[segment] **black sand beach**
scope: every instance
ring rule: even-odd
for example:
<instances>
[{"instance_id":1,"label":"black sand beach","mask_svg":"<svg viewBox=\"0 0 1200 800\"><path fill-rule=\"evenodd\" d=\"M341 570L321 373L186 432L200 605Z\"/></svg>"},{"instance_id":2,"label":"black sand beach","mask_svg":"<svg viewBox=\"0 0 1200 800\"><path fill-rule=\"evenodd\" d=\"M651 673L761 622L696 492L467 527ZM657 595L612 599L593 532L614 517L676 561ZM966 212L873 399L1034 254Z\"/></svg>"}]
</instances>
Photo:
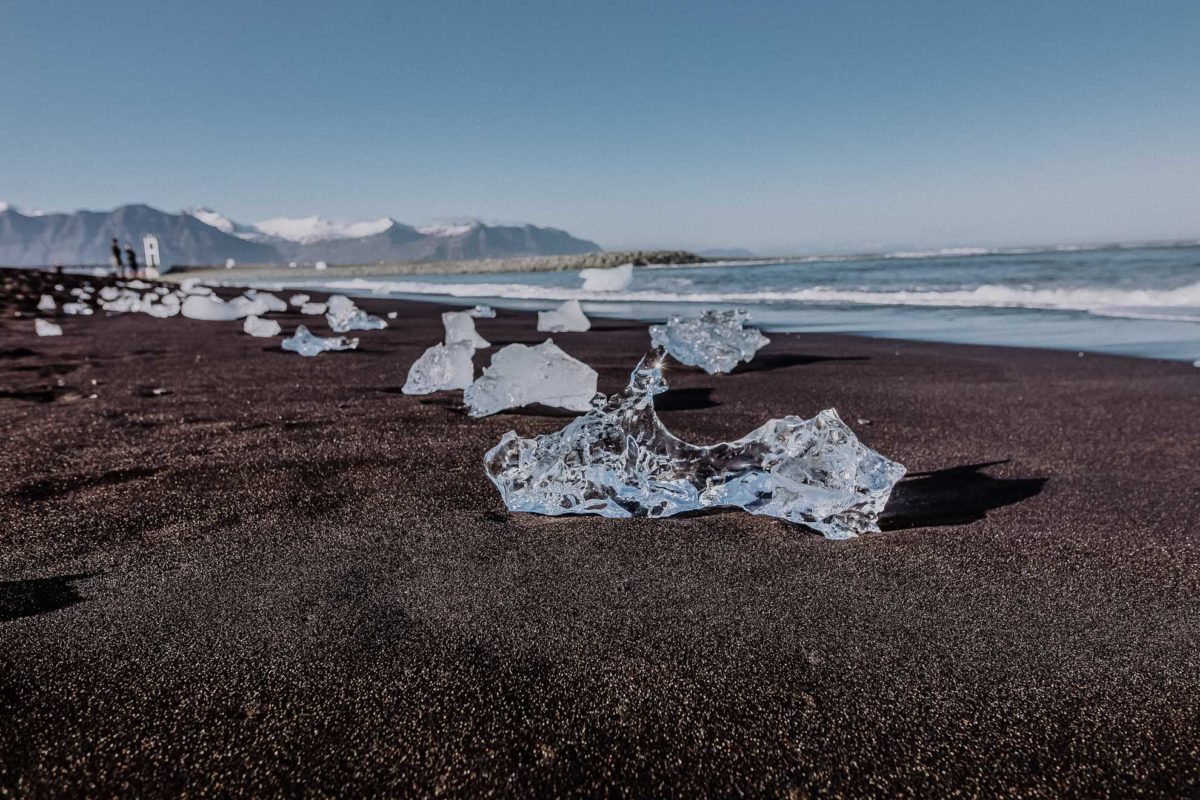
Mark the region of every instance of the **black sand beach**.
<instances>
[{"instance_id":1,"label":"black sand beach","mask_svg":"<svg viewBox=\"0 0 1200 800\"><path fill-rule=\"evenodd\" d=\"M769 418L835 407L866 443L909 467L879 534L836 543L782 522L735 511L659 521L508 514L481 468L482 455L510 428L527 435L561 428L566 418L525 411L472 421L451 393L416 399L399 393L412 360L441 337L440 306L362 301L371 312L400 311L387 330L362 333L360 350L304 359L231 324L132 315L63 318L63 337L37 338L10 276L0 337L0 795L105 797L318 795L1067 797L1196 796L1200 791L1200 566L1195 538L1200 515L1200 371L1186 364L1066 353L809 335L776 335L755 361L726 377L675 367L659 412L672 431L695 442L738 437ZM557 344L599 370L602 391L616 391L649 344L644 325L599 320L591 333L554 335ZM477 326L493 344L542 341L532 314L504 313ZM286 330L319 318L275 314Z\"/></svg>"}]
</instances>

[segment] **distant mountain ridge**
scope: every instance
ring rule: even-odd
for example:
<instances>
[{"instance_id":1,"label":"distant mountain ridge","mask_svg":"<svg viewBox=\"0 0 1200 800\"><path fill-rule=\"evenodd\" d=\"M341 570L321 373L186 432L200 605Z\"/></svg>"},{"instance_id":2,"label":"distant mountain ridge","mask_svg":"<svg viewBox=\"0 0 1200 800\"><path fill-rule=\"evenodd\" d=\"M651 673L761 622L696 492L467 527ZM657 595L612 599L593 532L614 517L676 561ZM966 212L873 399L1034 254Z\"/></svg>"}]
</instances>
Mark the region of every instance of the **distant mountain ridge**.
<instances>
[{"instance_id":1,"label":"distant mountain ridge","mask_svg":"<svg viewBox=\"0 0 1200 800\"><path fill-rule=\"evenodd\" d=\"M0 202L0 265L29 266L107 264L112 238L133 243L140 254L142 236L153 233L159 240L164 265L224 264L228 258L243 263L329 262L365 264L394 261L452 260L548 255L571 255L600 251L599 245L557 229L527 225L488 225L476 220L416 228L388 218L363 222L343 223L316 216L296 219L277 218L250 225L238 223L209 208L194 208L175 214L139 204L122 206L110 211L79 211L71 213L27 212Z\"/></svg>"}]
</instances>

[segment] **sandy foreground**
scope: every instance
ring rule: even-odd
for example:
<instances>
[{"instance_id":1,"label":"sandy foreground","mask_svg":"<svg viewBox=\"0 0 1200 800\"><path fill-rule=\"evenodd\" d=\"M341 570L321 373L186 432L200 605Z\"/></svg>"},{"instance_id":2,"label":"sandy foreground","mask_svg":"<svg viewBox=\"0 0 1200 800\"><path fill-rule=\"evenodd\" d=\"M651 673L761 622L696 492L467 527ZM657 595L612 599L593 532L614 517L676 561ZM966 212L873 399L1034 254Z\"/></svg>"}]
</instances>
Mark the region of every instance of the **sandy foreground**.
<instances>
[{"instance_id":1,"label":"sandy foreground","mask_svg":"<svg viewBox=\"0 0 1200 800\"><path fill-rule=\"evenodd\" d=\"M1200 792L1200 414L1200 371L1186 364L1066 353L812 335L776 335L754 362L725 377L676 366L658 408L666 425L692 442L736 438L770 418L835 407L867 444L908 466L879 535L835 543L780 521L732 511L663 521L510 515L481 469L482 455L510 428L526 435L562 428L567 417L525 411L472 421L452 393L416 398L399 393L411 362L441 336L441 306L362 300L372 313L400 312L387 330L362 333L360 350L305 359L227 323L130 315L62 318L64 337L36 338L22 278L6 277L0 340L0 796L507 795L1052 796L1194 796ZM553 335L559 346L598 369L602 391L617 391L649 344L644 325L600 320L591 333ZM542 342L533 314L503 313L477 327L494 344ZM274 314L288 332L300 321L327 335L321 318Z\"/></svg>"}]
</instances>

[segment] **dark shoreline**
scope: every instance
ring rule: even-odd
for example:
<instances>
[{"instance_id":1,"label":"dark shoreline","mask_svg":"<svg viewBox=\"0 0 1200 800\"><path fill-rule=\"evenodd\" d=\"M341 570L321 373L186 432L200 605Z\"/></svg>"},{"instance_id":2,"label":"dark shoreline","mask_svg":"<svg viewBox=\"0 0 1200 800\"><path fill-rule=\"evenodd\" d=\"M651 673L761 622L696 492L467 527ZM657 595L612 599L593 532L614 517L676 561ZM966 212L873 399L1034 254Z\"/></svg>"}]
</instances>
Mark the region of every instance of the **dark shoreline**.
<instances>
[{"instance_id":1,"label":"dark shoreline","mask_svg":"<svg viewBox=\"0 0 1200 800\"><path fill-rule=\"evenodd\" d=\"M672 368L660 415L674 433L694 441L734 438L772 417L835 406L866 443L909 467L879 534L837 544L775 520L733 512L656 521L509 515L480 468L481 454L511 428L525 434L561 428L564 419L524 412L471 421L451 393L416 399L398 393L410 363L441 335L440 306L364 299L364 309L400 312L387 330L362 333L360 351L303 359L225 323L129 315L62 318L64 337L36 338L30 318L14 319L11 284L0 324L0 424L7 433L0 473L0 792L20 796L531 794L948 796L1186 796L1200 791L1200 576L1197 552L1200 372L1183 362L814 334L776 334L757 360L728 377ZM593 332L552 337L599 372L601 391L616 391L647 346L644 324L599 319ZM532 314L503 312L477 327L494 344L542 341ZM318 318L272 314L289 330Z\"/></svg>"}]
</instances>

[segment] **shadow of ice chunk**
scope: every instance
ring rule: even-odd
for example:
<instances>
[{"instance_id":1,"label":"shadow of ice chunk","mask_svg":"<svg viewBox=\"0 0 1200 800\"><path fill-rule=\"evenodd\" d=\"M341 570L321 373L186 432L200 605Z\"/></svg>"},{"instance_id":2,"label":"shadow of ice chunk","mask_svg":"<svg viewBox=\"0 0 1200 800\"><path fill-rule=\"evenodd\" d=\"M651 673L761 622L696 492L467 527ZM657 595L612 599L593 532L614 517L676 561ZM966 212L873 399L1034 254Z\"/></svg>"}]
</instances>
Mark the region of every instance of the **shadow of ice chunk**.
<instances>
[{"instance_id":1,"label":"shadow of ice chunk","mask_svg":"<svg viewBox=\"0 0 1200 800\"><path fill-rule=\"evenodd\" d=\"M698 318L686 318L673 314L664 325L650 326L651 346L662 348L682 364L701 367L709 374L731 372L740 361L750 362L757 351L771 342L758 329L742 327L749 317L747 311L739 309L727 311L706 311Z\"/></svg>"},{"instance_id":2,"label":"shadow of ice chunk","mask_svg":"<svg viewBox=\"0 0 1200 800\"><path fill-rule=\"evenodd\" d=\"M591 367L567 354L548 339L535 347L519 344L508 345L494 354L490 365L484 369L482 376L464 391L464 401L473 417L487 416L511 408L534 404L563 408L574 411L587 411L596 395L597 374Z\"/></svg>"},{"instance_id":3,"label":"shadow of ice chunk","mask_svg":"<svg viewBox=\"0 0 1200 800\"><path fill-rule=\"evenodd\" d=\"M282 340L281 345L282 349L296 352L303 356L310 357L315 356L322 352L331 351L356 349L359 342L358 338L336 337L320 337L313 334L303 325L299 325L292 337Z\"/></svg>"},{"instance_id":4,"label":"shadow of ice chunk","mask_svg":"<svg viewBox=\"0 0 1200 800\"><path fill-rule=\"evenodd\" d=\"M739 440L698 447L681 440L666 430L655 413L654 396L665 391L661 350L640 362L624 391L598 403L559 432L524 440L511 430L484 457L485 470L500 492L508 510L554 515L591 514L612 517L664 517L695 510L731 506L805 525L834 540L878 531L878 517L905 468L864 446L831 408L808 420L793 416L774 419Z\"/></svg>"}]
</instances>

